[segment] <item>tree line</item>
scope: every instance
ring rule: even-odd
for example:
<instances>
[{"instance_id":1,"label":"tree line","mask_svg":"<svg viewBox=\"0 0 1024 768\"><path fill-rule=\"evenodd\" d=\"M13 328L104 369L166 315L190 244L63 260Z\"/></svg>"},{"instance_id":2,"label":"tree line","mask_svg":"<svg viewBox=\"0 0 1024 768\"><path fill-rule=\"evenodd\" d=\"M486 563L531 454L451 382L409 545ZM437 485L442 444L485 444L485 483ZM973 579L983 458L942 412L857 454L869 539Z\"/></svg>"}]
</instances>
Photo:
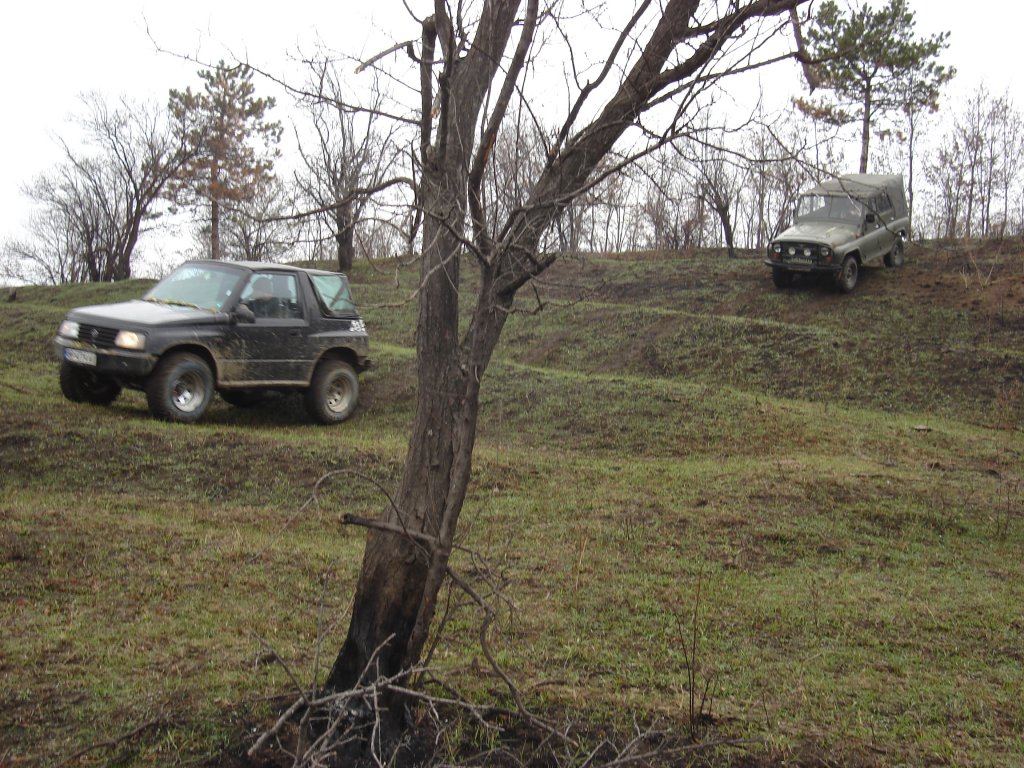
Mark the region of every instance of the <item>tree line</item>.
<instances>
[{"instance_id":1,"label":"tree line","mask_svg":"<svg viewBox=\"0 0 1024 768\"><path fill-rule=\"evenodd\" d=\"M257 96L252 68L224 63L197 71L201 89L171 90L166 105L111 102L97 93L84 96L77 124L83 142L63 145L64 159L23 188L35 209L26 235L3 242L0 263L5 277L32 282L57 283L118 280L131 277L140 241L182 212L192 224L190 255L258 261L301 259L333 262L348 272L354 260L417 252L422 215L416 200L417 144L408 122L388 118L388 96L375 79L369 95L353 93L335 60L311 60L306 84L292 90L295 151L281 171L282 123L273 118L275 99ZM860 133L860 171L869 169L869 145L874 140L873 172L903 173L908 180L915 234L922 238L992 237L1024 234L1024 169L1020 160L1020 112L1009 98L980 87L952 119L936 120L941 89L955 73L937 62L949 33L919 39L906 0L892 0L878 11L865 5L845 13L833 2L824 2L813 18L793 27L805 32L803 65L807 94L794 79L793 108L771 115L755 111L740 128L716 126L714 110L641 158L608 154L593 181L570 202L540 242L543 248L590 252L707 247L759 250L788 223L796 197L807 186L855 167L845 153L851 125ZM535 114L528 123L508 123L496 134L489 192L492 203L510 209L524 202L530 178L544 165L555 128Z\"/></svg>"}]
</instances>

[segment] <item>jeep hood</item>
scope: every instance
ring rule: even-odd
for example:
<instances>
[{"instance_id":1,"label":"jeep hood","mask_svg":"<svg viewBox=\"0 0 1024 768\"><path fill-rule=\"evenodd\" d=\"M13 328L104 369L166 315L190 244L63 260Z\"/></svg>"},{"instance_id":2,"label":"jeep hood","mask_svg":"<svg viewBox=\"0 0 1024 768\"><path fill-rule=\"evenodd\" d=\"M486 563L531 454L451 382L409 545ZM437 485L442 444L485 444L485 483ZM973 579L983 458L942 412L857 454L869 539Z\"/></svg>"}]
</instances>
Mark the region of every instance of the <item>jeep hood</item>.
<instances>
[{"instance_id":1,"label":"jeep hood","mask_svg":"<svg viewBox=\"0 0 1024 768\"><path fill-rule=\"evenodd\" d=\"M796 224L779 234L774 241L792 241L822 244L834 248L858 238L860 234L858 227L847 222L827 221L805 221Z\"/></svg>"},{"instance_id":2,"label":"jeep hood","mask_svg":"<svg viewBox=\"0 0 1024 768\"><path fill-rule=\"evenodd\" d=\"M71 311L68 316L72 320L101 326L116 327L124 327L210 324L225 321L226 317L224 313L204 309L138 300L126 302L80 307Z\"/></svg>"}]
</instances>

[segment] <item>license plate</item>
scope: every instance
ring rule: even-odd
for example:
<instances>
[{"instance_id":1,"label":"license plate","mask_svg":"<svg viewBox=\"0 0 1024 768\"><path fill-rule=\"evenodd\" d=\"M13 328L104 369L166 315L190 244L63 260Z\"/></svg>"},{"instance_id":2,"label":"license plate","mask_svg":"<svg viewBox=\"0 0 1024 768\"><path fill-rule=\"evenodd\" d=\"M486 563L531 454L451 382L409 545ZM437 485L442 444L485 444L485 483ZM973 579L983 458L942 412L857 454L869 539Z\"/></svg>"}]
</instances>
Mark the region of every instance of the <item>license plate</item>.
<instances>
[{"instance_id":1,"label":"license plate","mask_svg":"<svg viewBox=\"0 0 1024 768\"><path fill-rule=\"evenodd\" d=\"M97 364L97 356L94 352L70 348L66 348L64 352L64 359L69 362L83 365L94 366Z\"/></svg>"},{"instance_id":2,"label":"license plate","mask_svg":"<svg viewBox=\"0 0 1024 768\"><path fill-rule=\"evenodd\" d=\"M787 259L787 263L798 265L804 265L809 266L813 263L811 258L805 257L791 257Z\"/></svg>"}]
</instances>

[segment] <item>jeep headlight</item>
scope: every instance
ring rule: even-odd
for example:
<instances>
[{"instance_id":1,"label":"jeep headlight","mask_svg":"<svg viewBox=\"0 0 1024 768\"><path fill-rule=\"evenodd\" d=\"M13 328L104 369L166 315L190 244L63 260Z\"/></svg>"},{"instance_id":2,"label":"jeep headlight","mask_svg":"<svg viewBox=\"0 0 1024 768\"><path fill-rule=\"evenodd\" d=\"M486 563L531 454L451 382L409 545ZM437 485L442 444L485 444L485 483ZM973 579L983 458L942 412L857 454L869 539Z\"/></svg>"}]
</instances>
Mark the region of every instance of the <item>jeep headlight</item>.
<instances>
[{"instance_id":1,"label":"jeep headlight","mask_svg":"<svg viewBox=\"0 0 1024 768\"><path fill-rule=\"evenodd\" d=\"M58 335L64 337L77 340L79 332L79 323L65 319L60 325L58 329Z\"/></svg>"},{"instance_id":2,"label":"jeep headlight","mask_svg":"<svg viewBox=\"0 0 1024 768\"><path fill-rule=\"evenodd\" d=\"M142 350L145 348L146 338L145 334L132 331L123 330L118 332L115 338L114 343L117 347L130 350Z\"/></svg>"}]
</instances>

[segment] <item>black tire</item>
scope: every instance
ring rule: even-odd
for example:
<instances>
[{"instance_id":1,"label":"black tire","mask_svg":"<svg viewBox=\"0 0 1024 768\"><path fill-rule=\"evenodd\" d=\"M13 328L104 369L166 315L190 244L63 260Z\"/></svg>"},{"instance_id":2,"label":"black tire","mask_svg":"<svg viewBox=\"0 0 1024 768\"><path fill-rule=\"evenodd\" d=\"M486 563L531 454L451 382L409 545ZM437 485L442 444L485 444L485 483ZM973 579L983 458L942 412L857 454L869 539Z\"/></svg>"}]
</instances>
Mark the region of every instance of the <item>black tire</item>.
<instances>
[{"instance_id":1,"label":"black tire","mask_svg":"<svg viewBox=\"0 0 1024 768\"><path fill-rule=\"evenodd\" d=\"M122 387L113 379L88 369L62 362L59 377L61 391L68 400L75 402L84 402L92 404L105 406L111 404L121 393Z\"/></svg>"},{"instance_id":2,"label":"black tire","mask_svg":"<svg viewBox=\"0 0 1024 768\"><path fill-rule=\"evenodd\" d=\"M904 263L904 247L902 237L897 237L890 252L884 258L885 267L901 267Z\"/></svg>"},{"instance_id":3,"label":"black tire","mask_svg":"<svg viewBox=\"0 0 1024 768\"><path fill-rule=\"evenodd\" d=\"M772 276L773 282L776 288L783 289L791 286L796 276L791 271L777 267L772 267Z\"/></svg>"},{"instance_id":4,"label":"black tire","mask_svg":"<svg viewBox=\"0 0 1024 768\"><path fill-rule=\"evenodd\" d=\"M328 359L321 362L314 373L310 386L305 392L304 399L306 409L312 419L322 424L335 424L347 420L355 410L359 395L359 384L357 375L352 366L342 360Z\"/></svg>"},{"instance_id":5,"label":"black tire","mask_svg":"<svg viewBox=\"0 0 1024 768\"><path fill-rule=\"evenodd\" d=\"M842 263L841 269L836 276L836 285L841 293L850 293L856 286L859 274L859 266L855 257L851 255L846 257Z\"/></svg>"},{"instance_id":6,"label":"black tire","mask_svg":"<svg viewBox=\"0 0 1024 768\"><path fill-rule=\"evenodd\" d=\"M214 381L210 367L203 359L194 354L182 352L172 354L162 359L147 381L145 388L149 409L154 416L170 421L191 423L200 419L208 408L214 392Z\"/></svg>"},{"instance_id":7,"label":"black tire","mask_svg":"<svg viewBox=\"0 0 1024 768\"><path fill-rule=\"evenodd\" d=\"M248 408L256 406L266 401L268 395L264 391L248 389L233 389L231 390L221 390L219 393L222 399L229 404L235 407L242 408Z\"/></svg>"}]
</instances>

